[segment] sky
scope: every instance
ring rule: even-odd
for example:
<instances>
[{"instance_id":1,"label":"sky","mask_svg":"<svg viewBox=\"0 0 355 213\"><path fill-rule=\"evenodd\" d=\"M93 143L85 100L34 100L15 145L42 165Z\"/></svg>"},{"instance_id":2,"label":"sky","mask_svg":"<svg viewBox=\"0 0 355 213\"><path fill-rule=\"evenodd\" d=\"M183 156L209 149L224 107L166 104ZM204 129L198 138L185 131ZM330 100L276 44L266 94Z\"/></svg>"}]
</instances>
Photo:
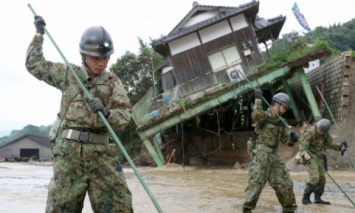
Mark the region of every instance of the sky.
<instances>
[{"instance_id":1,"label":"sky","mask_svg":"<svg viewBox=\"0 0 355 213\"><path fill-rule=\"evenodd\" d=\"M65 57L69 62L80 65L81 61L78 45L83 31L88 27L98 25L103 26L110 34L114 44L115 52L111 57L110 66L127 51L138 53L139 46L138 38L149 44L151 39L158 39L163 35L167 35L185 16L192 8L194 0L129 0L125 1L113 0L62 0L58 1L48 0L20 0L10 1L0 0L0 74L0 137L8 135L14 130L20 130L24 127L31 124L36 126L51 125L55 119L58 111L61 97L60 91L35 78L28 73L25 67L26 50L35 33L33 22L33 14L27 5L30 4L36 13L44 18L47 24L46 28ZM311 29L321 26L328 27L330 25L347 22L355 18L355 14L352 9L355 4L355 0L296 0L297 4L301 12L305 17ZM271 18L281 15L286 16L286 21L280 35L292 32L306 32L298 22L292 12L293 0L259 0L259 17ZM45 35L43 51L46 59L55 62L65 62L49 38ZM223 6L235 7L252 0L196 0L200 5Z\"/></svg>"}]
</instances>

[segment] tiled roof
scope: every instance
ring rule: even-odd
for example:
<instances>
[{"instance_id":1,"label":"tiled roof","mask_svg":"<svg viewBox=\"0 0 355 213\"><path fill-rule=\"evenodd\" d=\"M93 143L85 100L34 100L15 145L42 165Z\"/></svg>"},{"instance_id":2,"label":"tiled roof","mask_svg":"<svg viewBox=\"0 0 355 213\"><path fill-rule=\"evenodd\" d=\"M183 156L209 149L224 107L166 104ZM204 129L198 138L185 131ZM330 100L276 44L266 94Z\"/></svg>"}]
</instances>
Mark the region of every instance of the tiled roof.
<instances>
[{"instance_id":1,"label":"tiled roof","mask_svg":"<svg viewBox=\"0 0 355 213\"><path fill-rule=\"evenodd\" d=\"M285 22L286 17L281 15L274 18L267 19L258 17L257 15L259 10L259 1L254 0L248 3L242 4L237 7L214 6L206 5L200 5L196 2L193 3L193 7L190 11L174 28L168 35L160 37L159 39L154 39L151 44L154 50L162 55L166 55L168 51L166 44L171 41L208 26L226 19L235 15L243 13L250 19L253 26L259 43L264 43L268 40L277 39ZM217 14L212 17L191 25L186 26L186 23L195 16L206 12L214 12Z\"/></svg>"},{"instance_id":2,"label":"tiled roof","mask_svg":"<svg viewBox=\"0 0 355 213\"><path fill-rule=\"evenodd\" d=\"M232 16L251 10L249 13L250 19L254 20L258 11L259 6L259 2L255 0L249 3L239 5L239 7L232 7L214 6L210 6L195 4L193 8L180 22L168 35L152 41L152 46L158 46L165 43L188 34L197 30L208 26L225 19ZM202 11L217 11L219 14L203 21L187 27L182 27L190 18Z\"/></svg>"},{"instance_id":3,"label":"tiled roof","mask_svg":"<svg viewBox=\"0 0 355 213\"><path fill-rule=\"evenodd\" d=\"M268 40L278 38L282 28L286 20L286 16L281 15L276 17L268 19L256 17L256 19L253 25L255 31L258 38L258 43L265 42Z\"/></svg>"}]
</instances>

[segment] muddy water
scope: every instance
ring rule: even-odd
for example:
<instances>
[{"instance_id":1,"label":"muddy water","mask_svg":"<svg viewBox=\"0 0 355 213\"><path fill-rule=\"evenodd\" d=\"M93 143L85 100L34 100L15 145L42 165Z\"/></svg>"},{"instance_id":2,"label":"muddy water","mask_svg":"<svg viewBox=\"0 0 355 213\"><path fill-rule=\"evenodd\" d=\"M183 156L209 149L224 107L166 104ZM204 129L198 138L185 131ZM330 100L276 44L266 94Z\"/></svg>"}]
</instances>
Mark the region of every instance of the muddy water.
<instances>
[{"instance_id":1,"label":"muddy water","mask_svg":"<svg viewBox=\"0 0 355 213\"><path fill-rule=\"evenodd\" d=\"M244 195L244 191L247 185L247 179L248 175L247 171L230 169L200 169L188 167L184 168L178 165L171 164L160 168L154 168L143 170L142 173L145 180L157 201L161 207L165 212L179 213L184 212L223 212L227 213L234 212L241 212ZM297 212L342 212L355 212L355 208L336 185L328 178L328 182L326 186L326 191L322 198L325 200L331 201L332 205L313 205L304 206L301 202L305 181L308 175L305 171L296 173L291 173L294 183L294 190L296 195L297 203L299 207ZM260 197L257 207L253 212L281 212L281 208L273 190L269 185L266 185ZM154 206L150 204L143 193L145 193L137 183L138 179L128 174L128 182L133 192L136 213L137 212L153 212ZM329 173L345 192L350 197L352 201L355 199L355 172L340 172L334 171ZM150 211L147 211L146 206L151 206Z\"/></svg>"},{"instance_id":2,"label":"muddy water","mask_svg":"<svg viewBox=\"0 0 355 213\"><path fill-rule=\"evenodd\" d=\"M190 167L185 167L175 164L169 164L160 168L137 168L152 195L150 198L144 188L132 169L126 167L125 172L128 184L132 192L134 209L136 213L153 213L157 212L156 208L152 201L154 199L163 211L169 213L222 213L241 212L244 195L244 191L247 185L247 178L248 174L246 170L224 169L202 169ZM52 173L52 166L6 163L0 163L0 208L0 212L13 213L23 212L24 208L29 213L33 213L44 212L45 204L47 193L47 186ZM331 213L335 212L340 213L355 212L355 208L349 200L333 182L329 177L326 187L326 192L322 198L331 202L331 205L311 205L305 206L301 204L301 200L304 187L304 183L307 178L307 172L290 173L291 174L294 184L294 190L296 195L297 203L299 207L297 212L322 212ZM355 200L355 171L330 171L330 174L337 183L351 200ZM270 212L281 212L281 208L273 191L269 185L266 185L260 197L257 207L253 212L261 213ZM92 213L89 200L86 197L85 206L82 213Z\"/></svg>"}]
</instances>

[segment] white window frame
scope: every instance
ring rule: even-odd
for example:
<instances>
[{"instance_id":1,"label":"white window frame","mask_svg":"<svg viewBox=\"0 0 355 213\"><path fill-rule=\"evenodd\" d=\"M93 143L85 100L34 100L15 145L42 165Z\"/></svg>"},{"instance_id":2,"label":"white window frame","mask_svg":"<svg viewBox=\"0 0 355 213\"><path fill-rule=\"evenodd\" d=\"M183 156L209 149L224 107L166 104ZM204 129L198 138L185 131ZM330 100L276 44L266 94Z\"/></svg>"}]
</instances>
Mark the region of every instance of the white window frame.
<instances>
[{"instance_id":1,"label":"white window frame","mask_svg":"<svg viewBox=\"0 0 355 213\"><path fill-rule=\"evenodd\" d=\"M209 55L208 58L212 68L213 72L218 72L241 63L241 59L237 48L236 46L232 46L227 48Z\"/></svg>"}]
</instances>

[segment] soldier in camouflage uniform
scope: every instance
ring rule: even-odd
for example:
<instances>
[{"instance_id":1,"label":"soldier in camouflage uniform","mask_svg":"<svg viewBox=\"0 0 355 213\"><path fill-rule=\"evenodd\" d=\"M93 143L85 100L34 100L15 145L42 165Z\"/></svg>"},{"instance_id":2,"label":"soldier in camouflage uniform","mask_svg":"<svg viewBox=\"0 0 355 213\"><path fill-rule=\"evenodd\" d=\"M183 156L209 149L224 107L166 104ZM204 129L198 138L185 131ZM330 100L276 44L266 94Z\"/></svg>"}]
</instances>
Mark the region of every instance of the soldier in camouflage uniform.
<instances>
[{"instance_id":1,"label":"soldier in camouflage uniform","mask_svg":"<svg viewBox=\"0 0 355 213\"><path fill-rule=\"evenodd\" d=\"M312 126L309 128L307 128L301 136L301 141L304 146L313 154L316 159L313 159L311 156L303 146L300 146L301 157L301 161L308 166L309 180L307 181L302 200L302 203L305 205L311 204L310 195L313 191L315 195L314 203L321 204L330 204L330 202L322 200L321 197L323 195L326 181L325 172L321 166L319 166L316 160L323 166L325 162L323 157L325 150L329 148L337 151L341 151L342 156L346 150L348 146L345 140L339 145L334 143L329 133L328 132L331 126L331 122L327 119L322 119L318 121L316 127Z\"/></svg>"},{"instance_id":2,"label":"soldier in camouflage uniform","mask_svg":"<svg viewBox=\"0 0 355 213\"><path fill-rule=\"evenodd\" d=\"M131 193L127 185L125 177L118 158L119 149L116 143L111 139L107 128L97 112L101 111L115 132L122 130L127 126L131 116L131 104L122 83L116 75L105 70L111 55L114 51L110 35L103 27L90 27L83 34L79 45L82 58L82 66L71 65L93 98L87 101L84 93L76 79L65 64L48 61L44 58L42 50L45 21L42 17L36 15L34 23L37 32L28 48L26 59L26 69L36 78L62 91L62 98L58 117L60 121L53 150L53 176L48 188L46 212L81 212L86 194L88 193L93 211L104 213L133 212Z\"/></svg>"},{"instance_id":3,"label":"soldier in camouflage uniform","mask_svg":"<svg viewBox=\"0 0 355 213\"><path fill-rule=\"evenodd\" d=\"M255 103L253 108L252 117L256 124L257 135L252 146L253 149L251 153L252 157L249 167L249 178L248 185L245 191L245 200L243 206L243 212L246 213L251 212L251 210L255 208L260 195L267 181L271 187L275 190L277 197L285 213L293 213L297 208L295 197L293 190L293 183L279 152L278 151L279 142L292 147L298 140L298 134L288 129L276 114L276 113L280 116L292 107L290 105L290 100L287 94L283 93L278 93L273 96L273 100L270 108L265 111L262 108L262 92L258 89L254 91L255 97Z\"/></svg>"}]
</instances>

